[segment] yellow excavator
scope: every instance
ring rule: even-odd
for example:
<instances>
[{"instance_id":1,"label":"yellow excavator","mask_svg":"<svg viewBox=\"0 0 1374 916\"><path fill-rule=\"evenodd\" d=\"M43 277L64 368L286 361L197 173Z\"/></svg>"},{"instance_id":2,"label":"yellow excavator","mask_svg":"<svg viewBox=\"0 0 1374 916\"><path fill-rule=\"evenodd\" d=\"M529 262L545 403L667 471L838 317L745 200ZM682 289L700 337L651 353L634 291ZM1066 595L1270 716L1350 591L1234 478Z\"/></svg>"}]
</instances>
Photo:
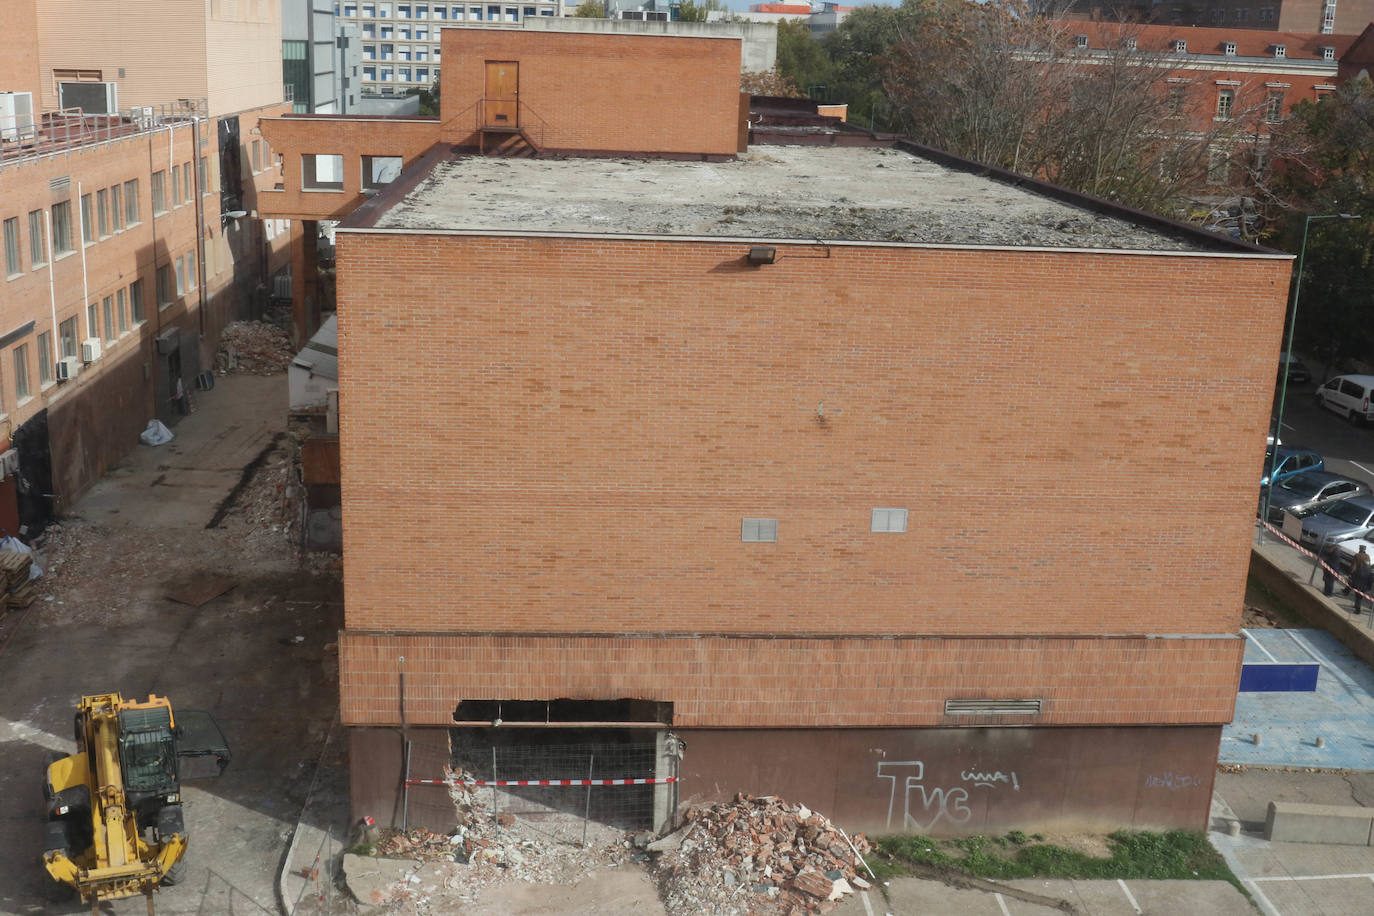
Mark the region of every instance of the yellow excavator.
<instances>
[{"instance_id":1,"label":"yellow excavator","mask_svg":"<svg viewBox=\"0 0 1374 916\"><path fill-rule=\"evenodd\" d=\"M153 913L153 895L162 884L173 885L183 878L188 837L182 814L181 779L220 775L229 760L229 751L220 728L206 712L186 711L175 718L169 700L151 693L146 701L125 700L119 693L83 696L75 717L76 754L57 755L46 770L47 830L43 860L51 877L73 888L97 912L100 902L142 894L147 897L149 914Z\"/></svg>"}]
</instances>

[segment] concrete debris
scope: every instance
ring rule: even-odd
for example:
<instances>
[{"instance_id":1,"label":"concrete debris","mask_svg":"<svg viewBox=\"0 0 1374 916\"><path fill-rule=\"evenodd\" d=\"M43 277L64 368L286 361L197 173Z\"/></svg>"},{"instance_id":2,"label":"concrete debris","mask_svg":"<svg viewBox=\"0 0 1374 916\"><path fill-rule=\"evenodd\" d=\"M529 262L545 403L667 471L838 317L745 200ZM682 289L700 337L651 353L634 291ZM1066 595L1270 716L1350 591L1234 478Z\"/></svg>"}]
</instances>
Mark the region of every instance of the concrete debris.
<instances>
[{"instance_id":1,"label":"concrete debris","mask_svg":"<svg viewBox=\"0 0 1374 916\"><path fill-rule=\"evenodd\" d=\"M691 807L683 814L687 823L675 849L661 841L648 849L661 852L653 866L667 908L672 915L711 914L718 916L777 913L824 913L836 906L838 900L858 886L860 863L840 832L828 819L803 805L790 805L779 797L738 795L732 803L706 808ZM865 837L859 833L850 838L860 855L870 849Z\"/></svg>"},{"instance_id":2,"label":"concrete debris","mask_svg":"<svg viewBox=\"0 0 1374 916\"><path fill-rule=\"evenodd\" d=\"M296 352L286 331L272 324L260 321L241 321L232 323L223 330L215 362L217 371L221 374L236 372L260 375L273 375L285 372Z\"/></svg>"},{"instance_id":3,"label":"concrete debris","mask_svg":"<svg viewBox=\"0 0 1374 916\"><path fill-rule=\"evenodd\" d=\"M378 866L365 861L345 862L346 881L359 902L381 907L385 912L444 913L476 900L484 889L513 882L550 885L572 885L597 870L626 866L637 854L630 835L622 830L594 823L586 825L586 845L582 843L584 826L581 814L546 807L527 797L519 797L497 790L498 814L491 812L492 790L475 786L471 774L446 769L444 776L455 813L453 828L439 833L421 828L384 833L376 848L377 859L405 859L410 865L401 871L382 869L389 879L382 888L377 885ZM507 807L520 811L520 817L513 814Z\"/></svg>"}]
</instances>

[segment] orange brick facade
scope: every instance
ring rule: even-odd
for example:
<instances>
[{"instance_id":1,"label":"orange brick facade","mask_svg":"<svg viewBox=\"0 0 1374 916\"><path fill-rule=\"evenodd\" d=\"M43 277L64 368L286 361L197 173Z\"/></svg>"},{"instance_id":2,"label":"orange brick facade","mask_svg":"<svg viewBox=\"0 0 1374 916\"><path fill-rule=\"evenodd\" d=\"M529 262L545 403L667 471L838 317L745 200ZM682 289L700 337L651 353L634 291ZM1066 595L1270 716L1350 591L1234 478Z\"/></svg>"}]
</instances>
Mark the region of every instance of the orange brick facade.
<instances>
[{"instance_id":1,"label":"orange brick facade","mask_svg":"<svg viewBox=\"0 0 1374 916\"><path fill-rule=\"evenodd\" d=\"M451 236L342 230L338 238L347 630L341 645L343 718L347 724L398 723L395 654L409 658L408 721L445 723L461 698L638 697L670 702L695 725L939 725L945 697L1045 696L1047 723L1219 723L1228 719L1239 670L1238 626L1258 465L1290 266L1288 258L920 248L882 245L780 246L776 265L744 266L745 243ZM872 507L907 507L910 527L902 535L869 532ZM743 517L777 518L778 543L741 543ZM1201 502L1177 507L1159 498L1160 468ZM1226 398L1207 394L1228 378Z\"/></svg>"},{"instance_id":2,"label":"orange brick facade","mask_svg":"<svg viewBox=\"0 0 1374 916\"><path fill-rule=\"evenodd\" d=\"M5 35L5 52L0 57L0 91L33 93L35 112L41 107L41 88L38 50L37 46L38 26L36 0L8 0L0 6L0 35Z\"/></svg>"},{"instance_id":3,"label":"orange brick facade","mask_svg":"<svg viewBox=\"0 0 1374 916\"><path fill-rule=\"evenodd\" d=\"M565 151L735 155L737 148L740 40L621 34L574 34L487 28L449 28L442 31L443 66L440 81L444 120L451 125L461 146L478 147L476 128L486 88L486 61L517 62L520 117L541 150Z\"/></svg>"}]
</instances>

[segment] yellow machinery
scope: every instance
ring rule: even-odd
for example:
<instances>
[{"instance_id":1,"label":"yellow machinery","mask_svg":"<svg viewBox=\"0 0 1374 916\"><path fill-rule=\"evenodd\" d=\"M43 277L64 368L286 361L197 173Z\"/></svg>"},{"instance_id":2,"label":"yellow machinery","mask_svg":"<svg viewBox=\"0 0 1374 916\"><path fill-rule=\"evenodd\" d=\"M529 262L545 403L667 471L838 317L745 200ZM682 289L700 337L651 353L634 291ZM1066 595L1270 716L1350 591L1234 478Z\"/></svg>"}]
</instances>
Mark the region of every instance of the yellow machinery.
<instances>
[{"instance_id":1,"label":"yellow machinery","mask_svg":"<svg viewBox=\"0 0 1374 916\"><path fill-rule=\"evenodd\" d=\"M228 764L229 752L217 725L206 713L186 713L178 723L167 698L150 694L146 702L127 700L114 693L82 697L75 721L77 753L54 760L48 767L45 788L48 812L44 862L53 879L73 887L96 911L101 901L143 894L148 898L149 913L153 911L152 895L160 885L180 881L187 842L181 803L182 764L189 759L202 763L212 759L212 771L201 775L217 775ZM193 731L185 720L194 718Z\"/></svg>"}]
</instances>

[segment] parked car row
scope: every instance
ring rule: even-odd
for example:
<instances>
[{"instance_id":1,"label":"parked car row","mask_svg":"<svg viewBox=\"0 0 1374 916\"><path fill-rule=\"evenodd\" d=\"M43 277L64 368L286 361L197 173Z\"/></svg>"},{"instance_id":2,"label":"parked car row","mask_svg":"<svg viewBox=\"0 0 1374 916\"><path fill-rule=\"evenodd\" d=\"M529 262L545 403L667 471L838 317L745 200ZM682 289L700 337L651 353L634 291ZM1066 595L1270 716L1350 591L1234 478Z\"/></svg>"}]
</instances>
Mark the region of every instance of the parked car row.
<instances>
[{"instance_id":1,"label":"parked car row","mask_svg":"<svg viewBox=\"0 0 1374 916\"><path fill-rule=\"evenodd\" d=\"M1322 470L1301 472L1280 480L1268 494L1269 520L1273 523L1282 525L1285 512L1300 518L1306 518L1315 514L1331 504L1357 496L1367 496L1371 494L1370 487L1362 481Z\"/></svg>"}]
</instances>

